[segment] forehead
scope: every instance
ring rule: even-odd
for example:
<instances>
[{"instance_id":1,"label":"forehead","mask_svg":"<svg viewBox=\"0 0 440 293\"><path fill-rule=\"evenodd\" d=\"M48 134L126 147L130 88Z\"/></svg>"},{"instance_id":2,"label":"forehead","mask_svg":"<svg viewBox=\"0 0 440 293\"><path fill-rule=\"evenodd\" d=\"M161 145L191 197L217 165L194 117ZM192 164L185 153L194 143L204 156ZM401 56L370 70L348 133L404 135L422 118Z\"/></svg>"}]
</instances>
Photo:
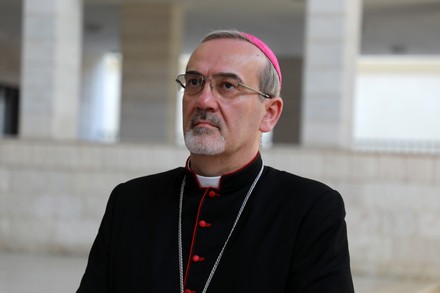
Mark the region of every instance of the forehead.
<instances>
[{"instance_id":1,"label":"forehead","mask_svg":"<svg viewBox=\"0 0 440 293\"><path fill-rule=\"evenodd\" d=\"M243 40L227 39L215 39L200 44L198 48L194 51L189 60L187 67L187 71L195 71L207 76L215 75L221 73L235 73L243 79L257 78L258 73L260 68L266 64L266 57L261 51L252 44Z\"/></svg>"}]
</instances>

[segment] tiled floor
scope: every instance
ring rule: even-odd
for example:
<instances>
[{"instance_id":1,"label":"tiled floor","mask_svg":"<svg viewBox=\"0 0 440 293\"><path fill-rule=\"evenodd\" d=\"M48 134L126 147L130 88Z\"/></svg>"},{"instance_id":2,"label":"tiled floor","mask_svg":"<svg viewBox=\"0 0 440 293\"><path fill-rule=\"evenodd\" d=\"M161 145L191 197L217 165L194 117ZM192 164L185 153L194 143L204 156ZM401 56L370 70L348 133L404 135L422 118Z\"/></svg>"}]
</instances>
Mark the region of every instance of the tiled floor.
<instances>
[{"instance_id":1,"label":"tiled floor","mask_svg":"<svg viewBox=\"0 0 440 293\"><path fill-rule=\"evenodd\" d=\"M75 292L78 286L86 265L86 258L82 257L66 256L40 255L19 254L13 253L0 252L0 293L66 293ZM403 282L395 280L379 280L371 278L361 277L355 277L356 293L425 293L422 288L429 287L430 283L412 282Z\"/></svg>"},{"instance_id":2,"label":"tiled floor","mask_svg":"<svg viewBox=\"0 0 440 293\"><path fill-rule=\"evenodd\" d=\"M86 265L86 258L53 256L29 255L15 254L0 252L0 293L60 293L67 292L65 293L75 292L78 286Z\"/></svg>"}]
</instances>

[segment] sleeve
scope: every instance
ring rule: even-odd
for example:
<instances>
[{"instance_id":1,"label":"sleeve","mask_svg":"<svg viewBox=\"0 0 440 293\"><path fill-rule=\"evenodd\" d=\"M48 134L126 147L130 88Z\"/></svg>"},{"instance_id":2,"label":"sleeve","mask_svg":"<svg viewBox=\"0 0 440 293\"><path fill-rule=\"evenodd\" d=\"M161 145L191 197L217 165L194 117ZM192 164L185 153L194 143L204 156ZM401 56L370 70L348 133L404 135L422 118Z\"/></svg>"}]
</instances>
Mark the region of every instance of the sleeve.
<instances>
[{"instance_id":1,"label":"sleeve","mask_svg":"<svg viewBox=\"0 0 440 293\"><path fill-rule=\"evenodd\" d=\"M287 288L286 292L304 293L327 292L350 293L354 292L350 266L349 252L345 219L345 210L343 201L340 194L333 190L323 193L311 207L304 217L298 234L298 238L295 244Z\"/></svg>"},{"instance_id":2,"label":"sleeve","mask_svg":"<svg viewBox=\"0 0 440 293\"><path fill-rule=\"evenodd\" d=\"M105 212L99 228L98 233L95 239L90 252L86 269L79 286L77 293L100 293L109 292L109 262L111 241L112 225L114 210L114 203L117 190L117 186L111 194L107 204Z\"/></svg>"}]
</instances>

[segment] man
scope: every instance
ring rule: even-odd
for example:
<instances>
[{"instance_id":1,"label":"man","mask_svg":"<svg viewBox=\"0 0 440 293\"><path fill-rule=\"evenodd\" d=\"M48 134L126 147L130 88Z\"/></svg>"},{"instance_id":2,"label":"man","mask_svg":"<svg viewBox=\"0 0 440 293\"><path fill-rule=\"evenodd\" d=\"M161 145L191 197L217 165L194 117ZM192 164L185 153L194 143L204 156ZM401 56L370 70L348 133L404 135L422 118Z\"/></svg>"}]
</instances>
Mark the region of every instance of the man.
<instances>
[{"instance_id":1,"label":"man","mask_svg":"<svg viewBox=\"0 0 440 293\"><path fill-rule=\"evenodd\" d=\"M323 184L265 166L259 151L261 133L271 131L279 119L283 106L280 91L282 79L277 59L268 46L252 35L234 31L217 31L208 35L192 54L184 74L178 76L177 83L183 93L183 126L185 142L190 154L186 166L162 173L135 179L117 186L112 193L96 239L90 253L88 265L78 292L197 292L272 292L354 292L350 270L343 200L337 192Z\"/></svg>"}]
</instances>

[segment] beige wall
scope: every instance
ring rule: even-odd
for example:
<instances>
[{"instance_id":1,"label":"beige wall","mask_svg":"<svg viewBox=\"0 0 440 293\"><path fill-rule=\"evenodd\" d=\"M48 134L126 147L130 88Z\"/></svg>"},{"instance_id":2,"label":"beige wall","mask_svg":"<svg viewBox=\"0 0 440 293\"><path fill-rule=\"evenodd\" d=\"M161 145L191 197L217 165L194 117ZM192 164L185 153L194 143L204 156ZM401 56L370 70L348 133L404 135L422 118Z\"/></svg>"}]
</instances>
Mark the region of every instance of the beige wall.
<instances>
[{"instance_id":1,"label":"beige wall","mask_svg":"<svg viewBox=\"0 0 440 293\"><path fill-rule=\"evenodd\" d=\"M68 143L25 140L0 140L0 249L6 250L87 254L95 236L111 189L118 183L134 177L157 172L183 165L187 156L186 149L168 145L134 144L103 145L79 143ZM266 164L304 176L323 181L341 192L346 204L353 271L357 274L372 274L424 278L429 277L434 278L440 276L440 193L440 155L381 154L308 149L288 147L262 151Z\"/></svg>"}]
</instances>

